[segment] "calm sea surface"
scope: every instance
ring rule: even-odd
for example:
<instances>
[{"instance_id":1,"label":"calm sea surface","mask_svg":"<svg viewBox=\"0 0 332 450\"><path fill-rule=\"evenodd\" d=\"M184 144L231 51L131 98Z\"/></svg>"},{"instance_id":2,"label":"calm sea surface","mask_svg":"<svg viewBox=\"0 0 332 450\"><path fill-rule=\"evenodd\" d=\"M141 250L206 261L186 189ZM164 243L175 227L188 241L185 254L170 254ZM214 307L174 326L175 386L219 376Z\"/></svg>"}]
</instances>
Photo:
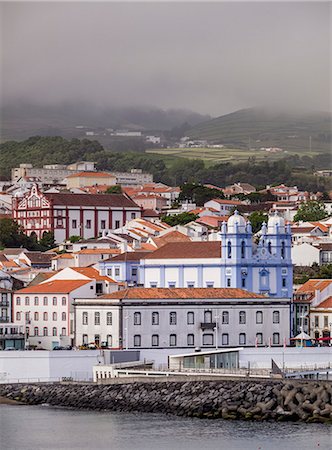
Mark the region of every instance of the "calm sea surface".
<instances>
[{"instance_id":1,"label":"calm sea surface","mask_svg":"<svg viewBox=\"0 0 332 450\"><path fill-rule=\"evenodd\" d=\"M151 450L149 449L166 450L186 449L193 450L226 449L224 450L276 449L281 450L332 449L332 426L317 424L275 423L260 423L236 421L189 419L157 414L140 414L80 411L38 406L22 406L0 405L0 450L78 449Z\"/></svg>"}]
</instances>

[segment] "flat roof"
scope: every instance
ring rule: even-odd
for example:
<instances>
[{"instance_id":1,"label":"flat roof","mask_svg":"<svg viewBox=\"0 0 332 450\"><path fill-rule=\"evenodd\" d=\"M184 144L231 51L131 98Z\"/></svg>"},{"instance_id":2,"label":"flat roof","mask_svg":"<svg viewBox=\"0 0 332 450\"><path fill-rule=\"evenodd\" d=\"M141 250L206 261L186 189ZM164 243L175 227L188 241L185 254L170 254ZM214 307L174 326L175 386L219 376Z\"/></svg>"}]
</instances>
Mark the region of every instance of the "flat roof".
<instances>
[{"instance_id":1,"label":"flat roof","mask_svg":"<svg viewBox=\"0 0 332 450\"><path fill-rule=\"evenodd\" d=\"M232 352L237 352L244 349L243 347L237 347L235 348L222 348L214 350L206 351L194 351L190 353L181 354L177 355L169 355L169 358L174 358L189 357L194 356L207 355Z\"/></svg>"}]
</instances>

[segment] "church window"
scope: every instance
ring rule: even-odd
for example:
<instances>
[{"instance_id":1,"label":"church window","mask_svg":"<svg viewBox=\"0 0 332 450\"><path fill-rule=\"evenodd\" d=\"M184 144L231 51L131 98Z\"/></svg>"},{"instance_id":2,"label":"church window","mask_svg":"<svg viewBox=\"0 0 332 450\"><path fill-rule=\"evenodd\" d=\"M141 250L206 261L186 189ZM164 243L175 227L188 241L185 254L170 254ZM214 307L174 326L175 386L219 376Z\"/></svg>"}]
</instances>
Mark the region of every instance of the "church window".
<instances>
[{"instance_id":1,"label":"church window","mask_svg":"<svg viewBox=\"0 0 332 450\"><path fill-rule=\"evenodd\" d=\"M271 255L272 251L272 245L270 241L268 244L268 251Z\"/></svg>"},{"instance_id":2,"label":"church window","mask_svg":"<svg viewBox=\"0 0 332 450\"><path fill-rule=\"evenodd\" d=\"M285 288L286 286L286 278L282 278L282 287Z\"/></svg>"},{"instance_id":3,"label":"church window","mask_svg":"<svg viewBox=\"0 0 332 450\"><path fill-rule=\"evenodd\" d=\"M243 240L241 243L241 257L242 259L245 258L245 243Z\"/></svg>"},{"instance_id":4,"label":"church window","mask_svg":"<svg viewBox=\"0 0 332 450\"><path fill-rule=\"evenodd\" d=\"M286 242L282 241L281 246L281 258L284 259L285 257L285 243Z\"/></svg>"},{"instance_id":5,"label":"church window","mask_svg":"<svg viewBox=\"0 0 332 450\"><path fill-rule=\"evenodd\" d=\"M229 241L228 240L227 249L227 254L228 258L231 258L232 254L231 242Z\"/></svg>"},{"instance_id":6,"label":"church window","mask_svg":"<svg viewBox=\"0 0 332 450\"><path fill-rule=\"evenodd\" d=\"M241 283L241 287L244 288L246 287L246 279L244 278L242 278Z\"/></svg>"},{"instance_id":7,"label":"church window","mask_svg":"<svg viewBox=\"0 0 332 450\"><path fill-rule=\"evenodd\" d=\"M231 279L229 278L227 278L227 287L231 287Z\"/></svg>"}]
</instances>

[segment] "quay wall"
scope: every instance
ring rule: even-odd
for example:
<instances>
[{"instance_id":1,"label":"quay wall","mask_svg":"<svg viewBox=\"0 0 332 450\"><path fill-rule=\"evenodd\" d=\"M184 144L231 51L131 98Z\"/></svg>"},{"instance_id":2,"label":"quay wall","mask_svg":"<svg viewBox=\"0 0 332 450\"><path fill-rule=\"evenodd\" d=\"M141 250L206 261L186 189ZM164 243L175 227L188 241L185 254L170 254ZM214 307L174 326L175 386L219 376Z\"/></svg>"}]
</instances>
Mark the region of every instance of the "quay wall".
<instances>
[{"instance_id":1,"label":"quay wall","mask_svg":"<svg viewBox=\"0 0 332 450\"><path fill-rule=\"evenodd\" d=\"M21 384L0 384L0 396L4 401L13 400L29 405L48 404L53 406L70 407L77 409L106 410L113 411L165 413L188 417L257 420L295 421L314 422L327 422L332 423L332 383L327 381L259 380L198 380L183 381L163 381L150 382L140 381L106 385L89 383Z\"/></svg>"}]
</instances>

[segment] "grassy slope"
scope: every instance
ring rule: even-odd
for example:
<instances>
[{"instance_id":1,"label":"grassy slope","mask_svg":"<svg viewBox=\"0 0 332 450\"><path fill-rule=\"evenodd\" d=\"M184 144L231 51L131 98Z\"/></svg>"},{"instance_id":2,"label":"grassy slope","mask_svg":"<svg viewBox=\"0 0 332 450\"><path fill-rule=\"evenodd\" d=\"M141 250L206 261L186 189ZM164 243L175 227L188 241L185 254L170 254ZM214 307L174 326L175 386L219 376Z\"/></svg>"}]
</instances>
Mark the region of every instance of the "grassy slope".
<instances>
[{"instance_id":1,"label":"grassy slope","mask_svg":"<svg viewBox=\"0 0 332 450\"><path fill-rule=\"evenodd\" d=\"M325 141L320 135L324 135L331 134L331 116L327 113L295 114L270 113L260 109L245 109L209 121L198 125L189 130L187 134L192 138L214 140L219 141L230 147L241 148L249 148L249 138L251 148L270 147L270 146L279 147L289 151L310 151L309 137L312 136L312 151L321 152L326 152L331 151L331 142Z\"/></svg>"}]
</instances>

